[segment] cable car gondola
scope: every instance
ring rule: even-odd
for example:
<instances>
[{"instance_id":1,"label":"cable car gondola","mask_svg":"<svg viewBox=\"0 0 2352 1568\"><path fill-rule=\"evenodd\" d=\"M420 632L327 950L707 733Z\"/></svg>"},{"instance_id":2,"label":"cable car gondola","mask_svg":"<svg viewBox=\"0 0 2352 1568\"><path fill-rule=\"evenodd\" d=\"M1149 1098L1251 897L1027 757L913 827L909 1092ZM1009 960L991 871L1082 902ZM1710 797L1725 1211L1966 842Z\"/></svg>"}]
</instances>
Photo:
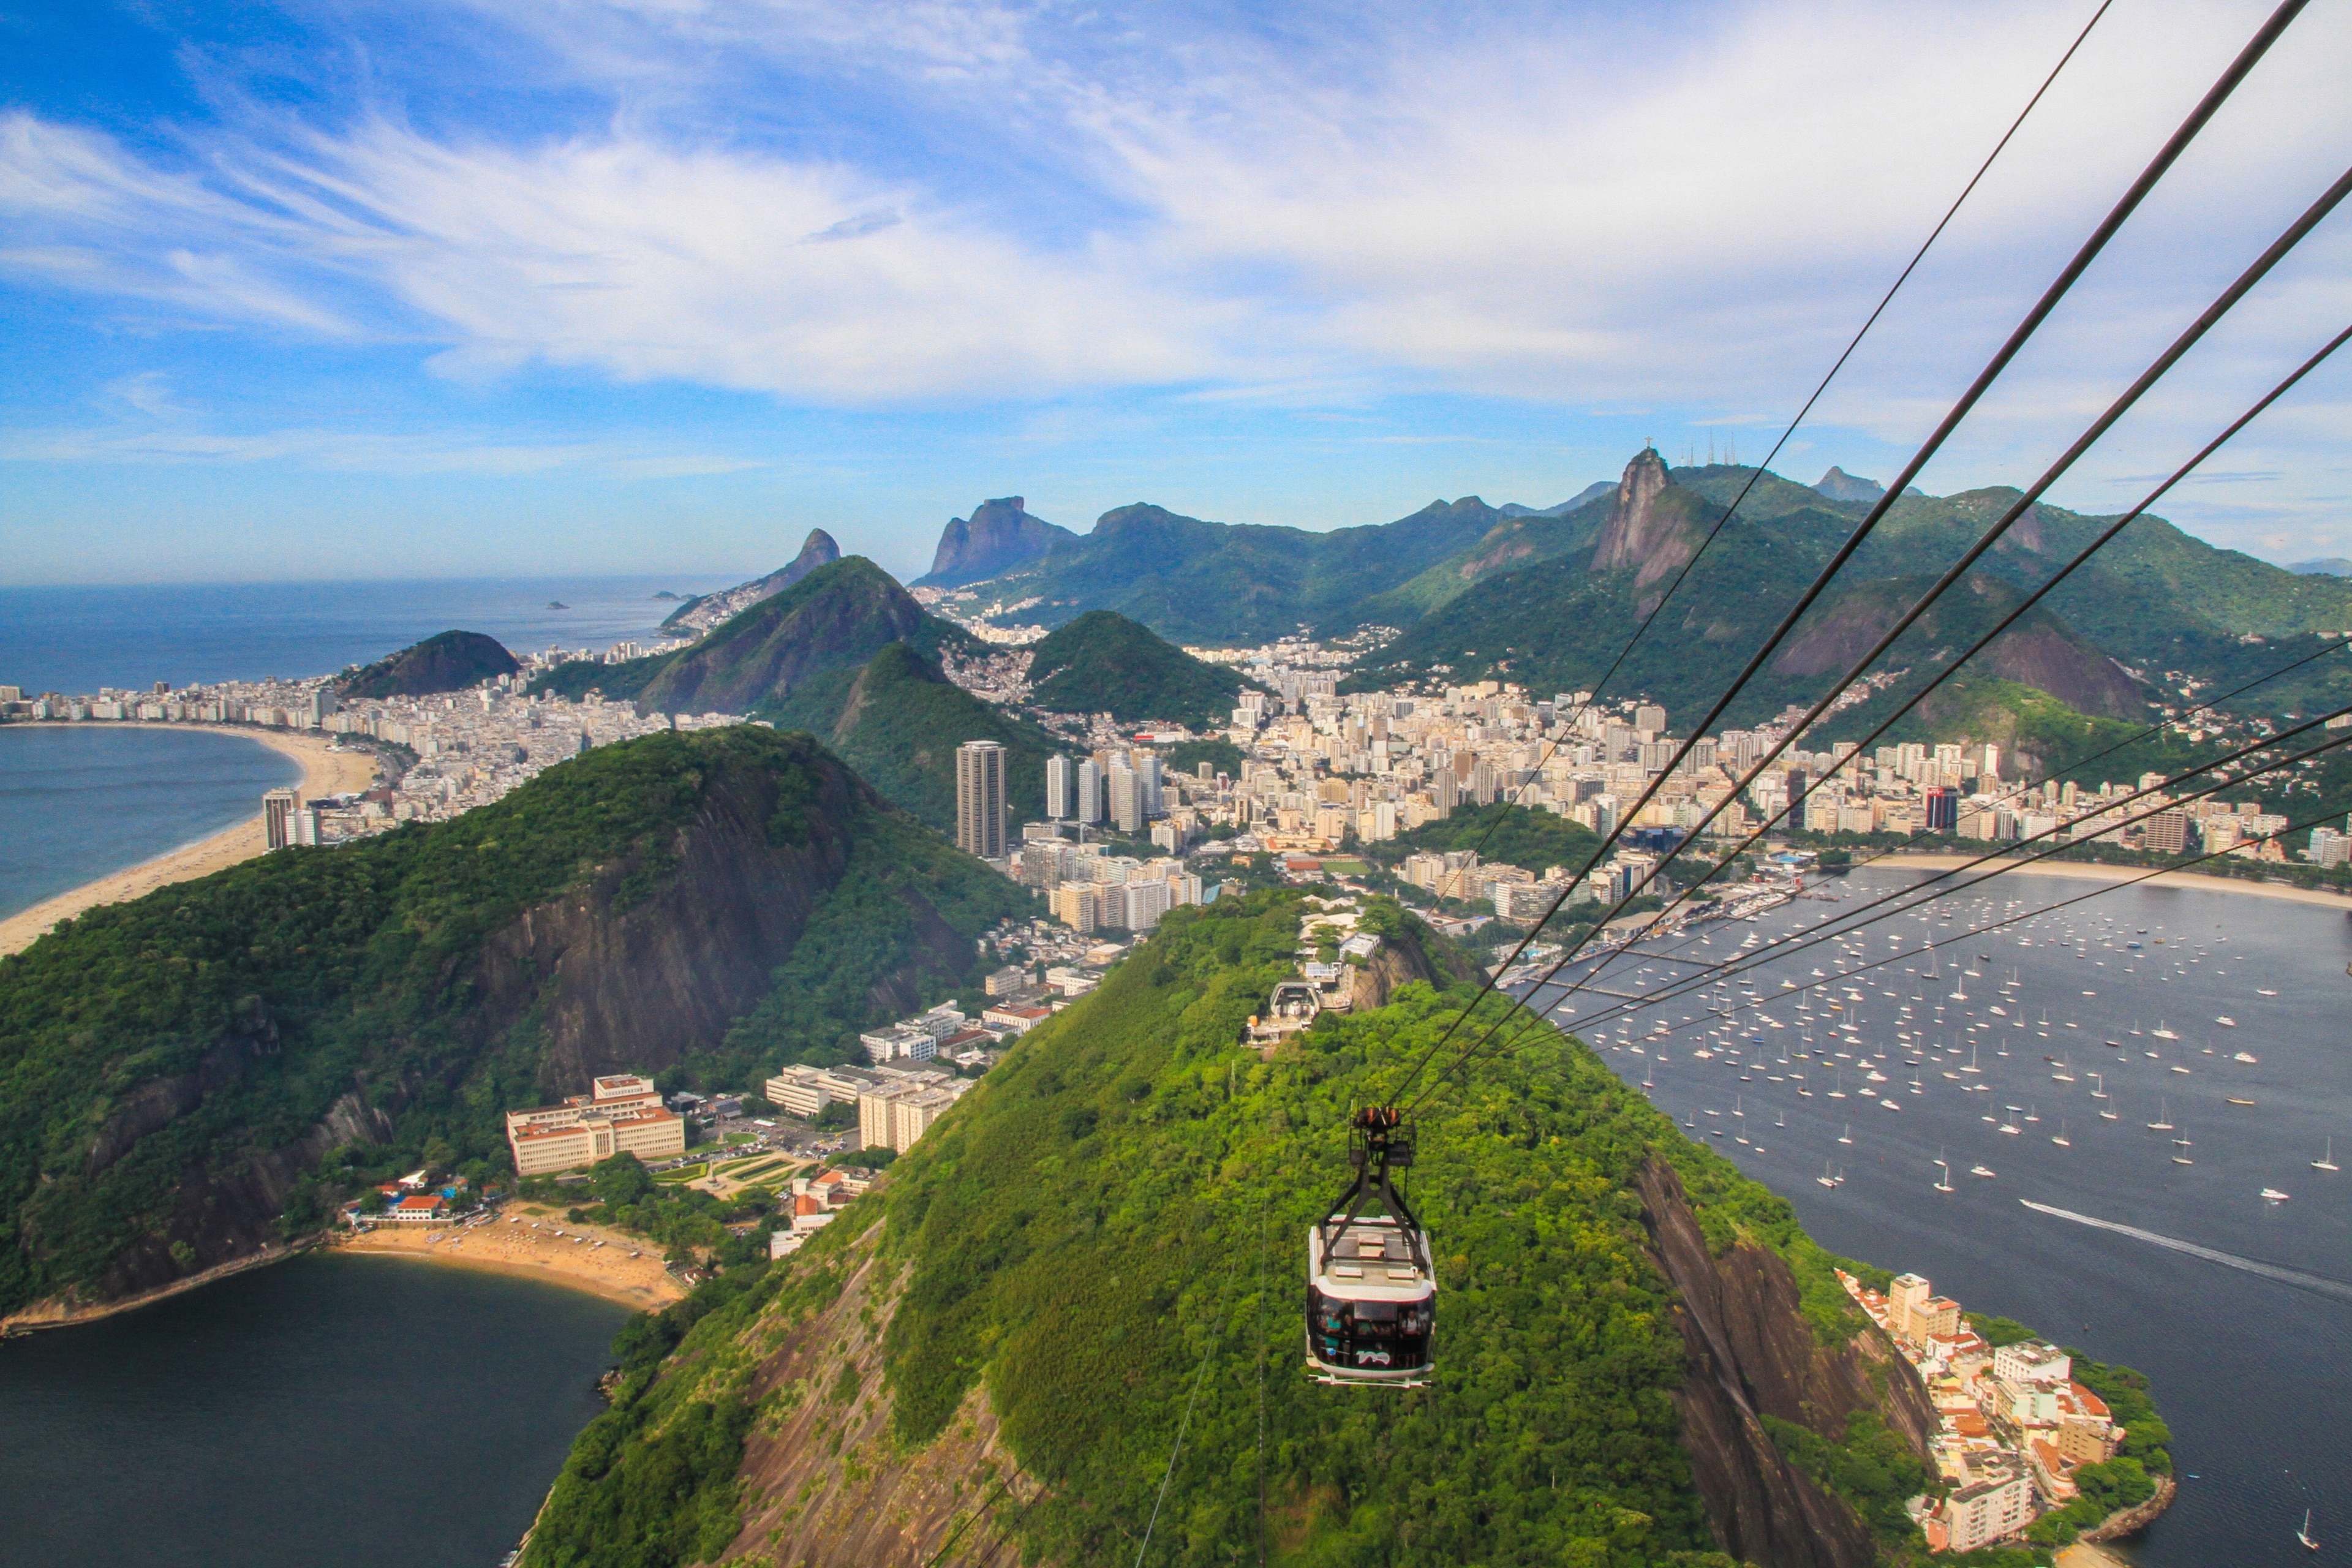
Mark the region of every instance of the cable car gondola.
<instances>
[{"instance_id":1,"label":"cable car gondola","mask_svg":"<svg viewBox=\"0 0 2352 1568\"><path fill-rule=\"evenodd\" d=\"M1307 1369L1315 1381L1341 1385L1422 1386L1433 1373L1434 1271L1428 1237L1391 1180L1391 1173L1412 1164L1412 1139L1395 1107L1371 1107L1357 1111L1350 1134L1349 1160L1356 1172L1352 1184L1309 1233L1306 1325Z\"/></svg>"}]
</instances>

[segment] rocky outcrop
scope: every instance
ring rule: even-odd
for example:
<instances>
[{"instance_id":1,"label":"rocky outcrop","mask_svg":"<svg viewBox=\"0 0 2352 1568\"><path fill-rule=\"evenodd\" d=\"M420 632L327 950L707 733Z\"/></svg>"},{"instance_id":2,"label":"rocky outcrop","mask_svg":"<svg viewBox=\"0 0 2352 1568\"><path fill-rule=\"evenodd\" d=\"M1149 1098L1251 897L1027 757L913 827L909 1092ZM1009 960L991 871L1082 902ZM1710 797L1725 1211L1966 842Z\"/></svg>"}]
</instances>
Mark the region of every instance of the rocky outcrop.
<instances>
[{"instance_id":1,"label":"rocky outcrop","mask_svg":"<svg viewBox=\"0 0 2352 1568\"><path fill-rule=\"evenodd\" d=\"M1709 504L1697 495L1672 485L1666 464L1654 447L1644 447L1628 465L1612 499L1608 517L1595 543L1591 570L1598 573L1633 569L1637 593L1691 561L1704 535L1699 524Z\"/></svg>"},{"instance_id":2,"label":"rocky outcrop","mask_svg":"<svg viewBox=\"0 0 2352 1568\"><path fill-rule=\"evenodd\" d=\"M711 595L698 596L683 603L663 622L661 630L674 635L695 636L710 630L754 605L775 595L816 570L841 558L841 552L834 538L821 528L809 532L799 553L787 565L761 577Z\"/></svg>"},{"instance_id":3,"label":"rocky outcrop","mask_svg":"<svg viewBox=\"0 0 2352 1568\"><path fill-rule=\"evenodd\" d=\"M1847 474L1840 468L1833 466L1811 488L1829 500L1843 502L1874 503L1885 495L1885 487L1877 481Z\"/></svg>"},{"instance_id":4,"label":"rocky outcrop","mask_svg":"<svg viewBox=\"0 0 2352 1568\"><path fill-rule=\"evenodd\" d=\"M914 1460L901 1452L888 1432L895 1405L883 1375L883 1342L905 1279L878 1258L877 1225L835 1266L850 1270L839 1296L824 1310L794 1325L765 1355L750 1389L758 1407L773 1413L749 1437L739 1473L744 1501L741 1530L719 1561L789 1564L795 1568L922 1568L953 1539L961 1562L995 1561L1024 1506L1041 1490L1002 1445L995 1416L982 1388L971 1390L945 1432ZM1003 1562L1019 1562L1017 1545Z\"/></svg>"},{"instance_id":5,"label":"rocky outcrop","mask_svg":"<svg viewBox=\"0 0 2352 1568\"><path fill-rule=\"evenodd\" d=\"M1453 943L1424 942L1417 922L1402 936L1383 939L1380 948L1364 965L1354 970L1349 995L1352 1010L1361 1012L1387 1005L1399 989L1419 981L1442 990L1456 983L1476 984L1482 977L1475 961Z\"/></svg>"},{"instance_id":6,"label":"rocky outcrop","mask_svg":"<svg viewBox=\"0 0 2352 1568\"><path fill-rule=\"evenodd\" d=\"M1765 1247L1741 1241L1719 1257L1712 1255L1679 1179L1670 1166L1653 1160L1637 1181L1654 1259L1681 1296L1675 1317L1685 1344L1687 1378L1676 1399L1694 1475L1719 1544L1734 1558L1766 1568L1872 1568L1878 1556L1870 1531L1840 1500L1823 1490L1779 1452L1760 1421L1767 1415L1836 1438L1854 1411L1873 1410L1924 1456L1937 1420L1923 1386L1874 1327L1843 1345L1823 1345L1801 1310L1801 1290L1785 1260Z\"/></svg>"},{"instance_id":7,"label":"rocky outcrop","mask_svg":"<svg viewBox=\"0 0 2352 1568\"><path fill-rule=\"evenodd\" d=\"M355 699L383 699L436 694L467 689L484 681L520 672L520 665L507 648L487 635L453 629L437 635L359 670L336 683L341 696Z\"/></svg>"},{"instance_id":8,"label":"rocky outcrop","mask_svg":"<svg viewBox=\"0 0 2352 1568\"><path fill-rule=\"evenodd\" d=\"M1025 498L1014 496L983 501L968 519L950 519L939 541L930 572L917 583L920 586L957 587L992 577L1042 557L1058 542L1077 539L1076 533L1025 512Z\"/></svg>"}]
</instances>

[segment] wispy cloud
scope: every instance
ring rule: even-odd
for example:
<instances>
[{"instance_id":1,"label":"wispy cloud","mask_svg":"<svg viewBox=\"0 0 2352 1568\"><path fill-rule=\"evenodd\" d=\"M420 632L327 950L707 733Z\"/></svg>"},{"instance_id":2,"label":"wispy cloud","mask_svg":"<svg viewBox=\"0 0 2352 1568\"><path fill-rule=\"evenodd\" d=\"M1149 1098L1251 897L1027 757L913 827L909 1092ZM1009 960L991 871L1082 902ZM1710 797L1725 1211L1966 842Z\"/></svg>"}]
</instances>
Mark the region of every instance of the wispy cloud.
<instances>
[{"instance_id":1,"label":"wispy cloud","mask_svg":"<svg viewBox=\"0 0 2352 1568\"><path fill-rule=\"evenodd\" d=\"M464 439L444 436L370 434L334 430L284 429L254 433L224 433L176 426L135 431L110 427L0 430L0 462L61 464L101 463L207 465L290 464L315 470L415 477L457 474L514 477L573 471L621 479L661 479L739 472L769 467L765 462L736 456L606 442L520 442ZM144 410L181 414L175 405L154 409L138 401L149 389L133 386L124 395Z\"/></svg>"}]
</instances>

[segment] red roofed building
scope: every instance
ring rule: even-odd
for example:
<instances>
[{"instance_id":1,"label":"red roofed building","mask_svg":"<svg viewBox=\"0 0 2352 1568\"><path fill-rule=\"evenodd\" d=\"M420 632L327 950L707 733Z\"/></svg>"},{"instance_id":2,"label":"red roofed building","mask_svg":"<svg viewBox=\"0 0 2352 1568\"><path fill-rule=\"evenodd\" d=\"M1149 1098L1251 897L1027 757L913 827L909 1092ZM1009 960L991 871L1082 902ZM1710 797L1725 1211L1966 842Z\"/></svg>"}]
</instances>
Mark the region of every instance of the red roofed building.
<instances>
[{"instance_id":1,"label":"red roofed building","mask_svg":"<svg viewBox=\"0 0 2352 1568\"><path fill-rule=\"evenodd\" d=\"M389 1205L383 1216L385 1220L394 1223L425 1223L446 1220L449 1213L447 1203L439 1194L417 1194L402 1197Z\"/></svg>"}]
</instances>

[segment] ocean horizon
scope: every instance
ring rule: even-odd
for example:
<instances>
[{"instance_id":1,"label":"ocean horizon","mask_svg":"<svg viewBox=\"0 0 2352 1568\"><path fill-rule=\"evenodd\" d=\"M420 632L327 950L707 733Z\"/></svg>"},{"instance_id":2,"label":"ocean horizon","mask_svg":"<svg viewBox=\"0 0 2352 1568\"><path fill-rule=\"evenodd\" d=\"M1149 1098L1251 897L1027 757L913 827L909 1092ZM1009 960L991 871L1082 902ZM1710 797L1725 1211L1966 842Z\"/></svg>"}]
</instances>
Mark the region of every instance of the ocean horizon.
<instances>
[{"instance_id":1,"label":"ocean horizon","mask_svg":"<svg viewBox=\"0 0 2352 1568\"><path fill-rule=\"evenodd\" d=\"M553 646L600 652L617 641L651 639L674 605L656 593L695 594L731 585L742 576L678 574L505 578L0 587L0 683L32 692L91 693L100 689L325 675L373 661L443 631L460 628L490 636L520 655Z\"/></svg>"}]
</instances>

